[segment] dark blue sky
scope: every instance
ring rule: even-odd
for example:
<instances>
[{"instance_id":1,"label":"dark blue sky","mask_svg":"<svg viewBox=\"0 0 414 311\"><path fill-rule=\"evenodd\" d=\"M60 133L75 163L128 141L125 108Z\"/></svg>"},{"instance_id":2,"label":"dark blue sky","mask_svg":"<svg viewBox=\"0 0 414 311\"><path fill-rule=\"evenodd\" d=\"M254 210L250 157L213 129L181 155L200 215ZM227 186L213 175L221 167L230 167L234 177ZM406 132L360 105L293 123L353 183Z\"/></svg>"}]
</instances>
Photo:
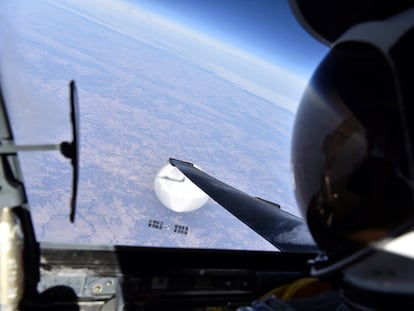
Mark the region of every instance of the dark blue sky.
<instances>
[{"instance_id":1,"label":"dark blue sky","mask_svg":"<svg viewBox=\"0 0 414 311\"><path fill-rule=\"evenodd\" d=\"M305 31L296 20L290 8L287 0L239 0L235 1L211 0L131 0L139 5L180 23L186 25L255 54L272 62L277 65L281 65L302 75L309 76L328 49L320 43Z\"/></svg>"}]
</instances>

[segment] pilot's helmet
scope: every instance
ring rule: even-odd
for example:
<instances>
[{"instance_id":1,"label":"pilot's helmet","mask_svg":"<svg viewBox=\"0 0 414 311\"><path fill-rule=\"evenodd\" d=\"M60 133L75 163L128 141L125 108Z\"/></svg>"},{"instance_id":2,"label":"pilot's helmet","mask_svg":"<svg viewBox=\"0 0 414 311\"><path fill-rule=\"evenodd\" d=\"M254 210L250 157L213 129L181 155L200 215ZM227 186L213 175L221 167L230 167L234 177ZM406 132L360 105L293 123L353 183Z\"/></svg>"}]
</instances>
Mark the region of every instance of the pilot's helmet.
<instances>
[{"instance_id":1,"label":"pilot's helmet","mask_svg":"<svg viewBox=\"0 0 414 311\"><path fill-rule=\"evenodd\" d=\"M332 43L329 51L314 73L302 97L295 120L292 145L292 163L295 192L299 207L313 237L322 253L313 263L312 274L319 275L340 272L344 285L349 287L349 299L354 305L365 304L367 298L374 292L376 298L370 300L373 308L390 307L388 297L397 295L401 298L400 303L413 300L414 294L414 8L409 8L386 18L361 22L344 31L339 38Z\"/></svg>"}]
</instances>

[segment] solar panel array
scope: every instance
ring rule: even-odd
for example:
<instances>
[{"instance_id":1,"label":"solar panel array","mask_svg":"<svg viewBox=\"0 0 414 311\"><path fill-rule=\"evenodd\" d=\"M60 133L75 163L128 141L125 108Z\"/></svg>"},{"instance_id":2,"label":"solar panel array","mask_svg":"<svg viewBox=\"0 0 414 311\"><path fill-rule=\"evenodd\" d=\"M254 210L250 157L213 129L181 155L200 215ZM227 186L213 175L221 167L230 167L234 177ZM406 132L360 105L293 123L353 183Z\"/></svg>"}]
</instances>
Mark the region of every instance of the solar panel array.
<instances>
[{"instance_id":1,"label":"solar panel array","mask_svg":"<svg viewBox=\"0 0 414 311\"><path fill-rule=\"evenodd\" d=\"M150 219L148 223L148 227L161 230L162 229L164 229L169 230L171 227L167 225L165 225L163 221L158 220ZM174 228L173 231L175 233L186 235L188 234L189 228L188 226L181 225L175 224L173 228Z\"/></svg>"}]
</instances>

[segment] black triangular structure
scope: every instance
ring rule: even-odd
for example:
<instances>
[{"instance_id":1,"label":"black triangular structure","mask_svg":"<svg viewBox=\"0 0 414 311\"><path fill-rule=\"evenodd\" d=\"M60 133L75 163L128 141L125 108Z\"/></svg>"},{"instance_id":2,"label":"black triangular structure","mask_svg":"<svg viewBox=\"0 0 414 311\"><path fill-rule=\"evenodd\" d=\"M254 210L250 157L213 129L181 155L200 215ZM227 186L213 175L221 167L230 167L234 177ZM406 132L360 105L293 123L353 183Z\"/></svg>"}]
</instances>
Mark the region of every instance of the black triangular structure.
<instances>
[{"instance_id":1,"label":"black triangular structure","mask_svg":"<svg viewBox=\"0 0 414 311\"><path fill-rule=\"evenodd\" d=\"M306 234L310 234L306 225L301 218L295 216L279 208L277 204L255 197L249 195L217 179L198 169L191 163L182 161L175 159L170 159L170 164L176 167L195 184L219 204L280 250L291 252L318 252L317 245L309 243L310 238L306 238L306 242L300 239L299 235Z\"/></svg>"}]
</instances>

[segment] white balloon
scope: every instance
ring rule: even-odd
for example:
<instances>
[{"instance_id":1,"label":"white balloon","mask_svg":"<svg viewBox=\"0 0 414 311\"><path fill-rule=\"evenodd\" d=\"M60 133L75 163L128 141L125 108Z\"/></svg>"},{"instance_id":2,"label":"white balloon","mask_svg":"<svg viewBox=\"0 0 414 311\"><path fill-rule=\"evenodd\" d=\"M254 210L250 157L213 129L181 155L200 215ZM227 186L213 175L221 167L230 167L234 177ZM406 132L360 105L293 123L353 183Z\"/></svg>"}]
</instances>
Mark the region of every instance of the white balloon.
<instances>
[{"instance_id":1,"label":"white balloon","mask_svg":"<svg viewBox=\"0 0 414 311\"><path fill-rule=\"evenodd\" d=\"M170 164L167 164L158 171L154 181L154 190L156 195L163 205L169 209L178 212L188 212L196 210L203 206L208 200L208 195L199 188L178 169Z\"/></svg>"}]
</instances>

